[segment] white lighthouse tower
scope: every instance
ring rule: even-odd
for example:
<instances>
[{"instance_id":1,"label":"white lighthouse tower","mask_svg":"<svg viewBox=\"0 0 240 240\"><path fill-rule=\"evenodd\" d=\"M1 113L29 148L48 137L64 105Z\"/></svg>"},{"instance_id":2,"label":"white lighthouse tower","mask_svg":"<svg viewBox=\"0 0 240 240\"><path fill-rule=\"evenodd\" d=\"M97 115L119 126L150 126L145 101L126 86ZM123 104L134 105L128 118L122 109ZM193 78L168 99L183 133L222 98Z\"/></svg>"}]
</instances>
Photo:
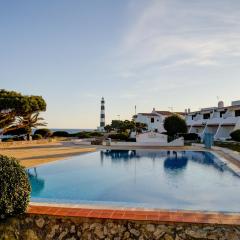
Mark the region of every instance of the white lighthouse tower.
<instances>
[{"instance_id":1,"label":"white lighthouse tower","mask_svg":"<svg viewBox=\"0 0 240 240\"><path fill-rule=\"evenodd\" d=\"M106 131L104 130L105 124L105 101L103 97L102 96L101 103L101 107L100 120L100 124L99 131Z\"/></svg>"}]
</instances>

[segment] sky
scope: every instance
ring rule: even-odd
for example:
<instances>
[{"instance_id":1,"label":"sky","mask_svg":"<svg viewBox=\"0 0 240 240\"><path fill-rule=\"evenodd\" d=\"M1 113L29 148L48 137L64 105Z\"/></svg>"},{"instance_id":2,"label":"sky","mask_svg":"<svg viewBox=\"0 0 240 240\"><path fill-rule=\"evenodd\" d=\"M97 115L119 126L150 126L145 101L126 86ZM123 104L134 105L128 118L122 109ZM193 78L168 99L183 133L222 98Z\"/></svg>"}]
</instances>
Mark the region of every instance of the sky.
<instances>
[{"instance_id":1,"label":"sky","mask_svg":"<svg viewBox=\"0 0 240 240\"><path fill-rule=\"evenodd\" d=\"M41 95L47 101L47 110L43 115L50 128L95 128L99 125L100 107L100 100L103 95L106 101L106 119L108 124L112 119L130 119L134 113L134 106L137 105L137 112L151 112L154 106L157 110L164 110L183 111L187 108L194 110L205 107L217 106L218 100L223 100L227 106L234 100L240 100L240 0L120 0L43 0L39 1L27 0L1 0L0 5L0 88L17 91L27 95Z\"/></svg>"}]
</instances>

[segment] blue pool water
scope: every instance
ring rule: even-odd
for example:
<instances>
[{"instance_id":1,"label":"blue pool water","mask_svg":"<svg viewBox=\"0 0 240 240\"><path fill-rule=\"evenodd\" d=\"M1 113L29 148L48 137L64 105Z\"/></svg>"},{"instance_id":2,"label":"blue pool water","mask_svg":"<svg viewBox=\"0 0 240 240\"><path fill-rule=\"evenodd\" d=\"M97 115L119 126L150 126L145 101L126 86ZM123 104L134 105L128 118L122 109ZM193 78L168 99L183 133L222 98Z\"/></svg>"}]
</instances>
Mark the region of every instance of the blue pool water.
<instances>
[{"instance_id":1,"label":"blue pool water","mask_svg":"<svg viewBox=\"0 0 240 240\"><path fill-rule=\"evenodd\" d=\"M240 212L240 178L220 162L218 158L212 154L208 152L185 151L173 152L149 150L137 150L133 151L123 150L104 150L96 152L80 155L72 158L43 165L36 168L32 168L28 170L29 177L32 187L31 201L36 201L66 203L81 203L119 206L142 207L168 209L203 210L212 211Z\"/></svg>"}]
</instances>

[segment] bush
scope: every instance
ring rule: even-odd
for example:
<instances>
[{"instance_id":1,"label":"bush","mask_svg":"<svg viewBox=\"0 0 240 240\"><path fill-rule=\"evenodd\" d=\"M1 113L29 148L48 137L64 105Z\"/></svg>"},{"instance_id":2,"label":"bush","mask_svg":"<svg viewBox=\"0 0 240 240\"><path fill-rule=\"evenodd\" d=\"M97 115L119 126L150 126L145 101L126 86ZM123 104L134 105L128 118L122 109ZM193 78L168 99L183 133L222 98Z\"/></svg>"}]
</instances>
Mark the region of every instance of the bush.
<instances>
[{"instance_id":1,"label":"bush","mask_svg":"<svg viewBox=\"0 0 240 240\"><path fill-rule=\"evenodd\" d=\"M50 137L52 135L52 131L50 129L42 128L44 129L39 129L35 130L34 135L38 134L42 136L44 138Z\"/></svg>"},{"instance_id":2,"label":"bush","mask_svg":"<svg viewBox=\"0 0 240 240\"><path fill-rule=\"evenodd\" d=\"M31 189L25 169L19 163L16 159L7 157L0 154L0 210L0 214L1 218L12 215L24 213L28 205L30 198L30 193Z\"/></svg>"},{"instance_id":3,"label":"bush","mask_svg":"<svg viewBox=\"0 0 240 240\"><path fill-rule=\"evenodd\" d=\"M54 133L53 131L52 137L69 137L69 133L65 131L55 131Z\"/></svg>"},{"instance_id":4,"label":"bush","mask_svg":"<svg viewBox=\"0 0 240 240\"><path fill-rule=\"evenodd\" d=\"M115 134L110 134L108 137L115 140L127 141L129 137L127 134L119 133Z\"/></svg>"},{"instance_id":5,"label":"bush","mask_svg":"<svg viewBox=\"0 0 240 240\"><path fill-rule=\"evenodd\" d=\"M183 137L185 141L196 141L200 140L200 138L198 134L194 133L184 133L186 134L180 134L177 136L182 137Z\"/></svg>"},{"instance_id":6,"label":"bush","mask_svg":"<svg viewBox=\"0 0 240 240\"><path fill-rule=\"evenodd\" d=\"M34 134L32 137L32 140L38 140L42 139L42 135L38 134Z\"/></svg>"},{"instance_id":7,"label":"bush","mask_svg":"<svg viewBox=\"0 0 240 240\"><path fill-rule=\"evenodd\" d=\"M88 134L92 137L101 137L104 135L102 133L98 132L89 132Z\"/></svg>"},{"instance_id":8,"label":"bush","mask_svg":"<svg viewBox=\"0 0 240 240\"><path fill-rule=\"evenodd\" d=\"M91 138L91 135L87 132L78 132L80 133L76 133L75 136L81 139L86 138Z\"/></svg>"},{"instance_id":9,"label":"bush","mask_svg":"<svg viewBox=\"0 0 240 240\"><path fill-rule=\"evenodd\" d=\"M187 133L187 128L186 121L177 115L173 115L171 116L166 118L164 122L164 127L167 132L168 136L172 136L172 137L176 135L177 134L183 133Z\"/></svg>"},{"instance_id":10,"label":"bush","mask_svg":"<svg viewBox=\"0 0 240 240\"><path fill-rule=\"evenodd\" d=\"M17 136L15 137L13 137L12 140L15 141L24 141L26 139L22 136L18 136L20 137Z\"/></svg>"},{"instance_id":11,"label":"bush","mask_svg":"<svg viewBox=\"0 0 240 240\"><path fill-rule=\"evenodd\" d=\"M240 130L235 130L237 131L232 132L230 135L232 139L233 140L239 142L240 142Z\"/></svg>"},{"instance_id":12,"label":"bush","mask_svg":"<svg viewBox=\"0 0 240 240\"><path fill-rule=\"evenodd\" d=\"M14 141L13 138L4 138L3 137L2 142L13 142Z\"/></svg>"}]
</instances>

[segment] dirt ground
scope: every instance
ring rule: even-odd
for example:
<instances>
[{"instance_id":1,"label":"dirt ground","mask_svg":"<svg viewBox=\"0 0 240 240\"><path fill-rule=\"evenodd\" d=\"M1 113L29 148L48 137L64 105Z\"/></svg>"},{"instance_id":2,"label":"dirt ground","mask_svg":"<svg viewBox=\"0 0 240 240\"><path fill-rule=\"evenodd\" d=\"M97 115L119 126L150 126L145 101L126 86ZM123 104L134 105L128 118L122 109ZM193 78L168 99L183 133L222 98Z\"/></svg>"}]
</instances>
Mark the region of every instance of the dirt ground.
<instances>
[{"instance_id":1,"label":"dirt ground","mask_svg":"<svg viewBox=\"0 0 240 240\"><path fill-rule=\"evenodd\" d=\"M65 159L68 157L81 154L88 152L92 152L96 150L94 147L88 146L79 146L74 144L70 142L52 142L54 143L34 144L18 145L14 146L2 147L0 149L0 154L9 156L18 159L23 166L28 167L36 166L41 164L58 160Z\"/></svg>"}]
</instances>

